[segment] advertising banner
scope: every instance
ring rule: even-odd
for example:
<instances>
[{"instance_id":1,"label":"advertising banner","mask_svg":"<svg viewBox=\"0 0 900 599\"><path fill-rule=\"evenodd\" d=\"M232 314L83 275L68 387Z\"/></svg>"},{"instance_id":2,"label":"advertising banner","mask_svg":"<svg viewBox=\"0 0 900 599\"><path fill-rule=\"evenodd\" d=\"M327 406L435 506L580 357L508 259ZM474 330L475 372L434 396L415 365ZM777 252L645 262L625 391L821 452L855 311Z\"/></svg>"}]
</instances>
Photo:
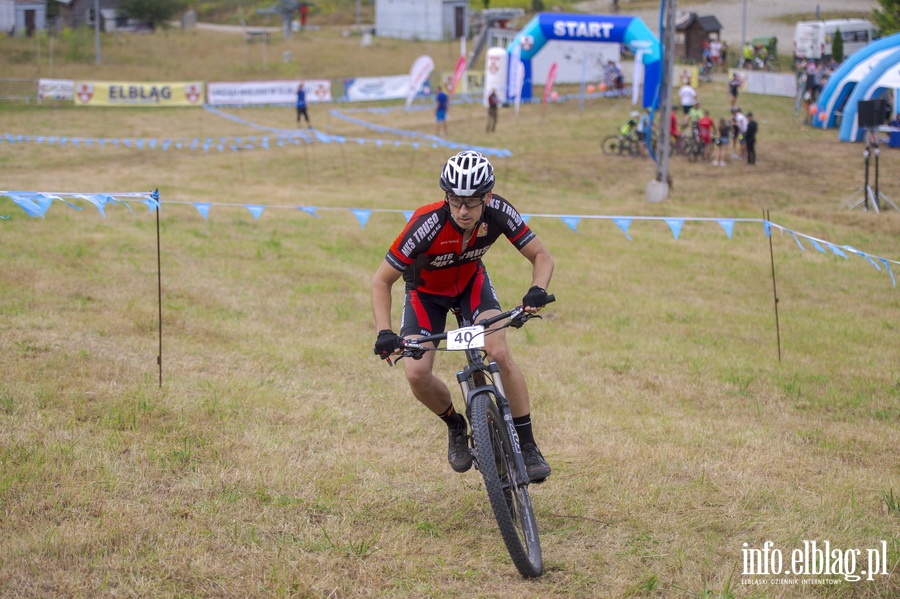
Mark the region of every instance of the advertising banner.
<instances>
[{"instance_id":1,"label":"advertising banner","mask_svg":"<svg viewBox=\"0 0 900 599\"><path fill-rule=\"evenodd\" d=\"M74 97L74 89L75 85L73 80L51 79L40 79L38 87L38 99L43 100L47 99L52 100L72 100Z\"/></svg>"},{"instance_id":2,"label":"advertising banner","mask_svg":"<svg viewBox=\"0 0 900 599\"><path fill-rule=\"evenodd\" d=\"M207 82L207 103L212 106L239 105L295 104L298 85L303 82L306 93L306 99L308 103L328 102L332 101L330 80L282 80L278 81L230 82Z\"/></svg>"},{"instance_id":3,"label":"advertising banner","mask_svg":"<svg viewBox=\"0 0 900 599\"><path fill-rule=\"evenodd\" d=\"M75 104L81 106L133 106L156 107L199 106L203 105L204 87L203 82L151 83L121 82L86 82L80 81L75 83L74 98Z\"/></svg>"},{"instance_id":4,"label":"advertising banner","mask_svg":"<svg viewBox=\"0 0 900 599\"><path fill-rule=\"evenodd\" d=\"M483 86L483 93L485 104L487 98L490 94L491 90L495 90L501 101L505 101L507 97L507 84L508 56L506 50L502 48L495 47L488 49L485 59L485 72Z\"/></svg>"},{"instance_id":5,"label":"advertising banner","mask_svg":"<svg viewBox=\"0 0 900 599\"><path fill-rule=\"evenodd\" d=\"M410 88L411 80L410 75L396 75L398 76L375 77L361 77L344 80L344 98L349 101L364 101L406 98Z\"/></svg>"}]
</instances>

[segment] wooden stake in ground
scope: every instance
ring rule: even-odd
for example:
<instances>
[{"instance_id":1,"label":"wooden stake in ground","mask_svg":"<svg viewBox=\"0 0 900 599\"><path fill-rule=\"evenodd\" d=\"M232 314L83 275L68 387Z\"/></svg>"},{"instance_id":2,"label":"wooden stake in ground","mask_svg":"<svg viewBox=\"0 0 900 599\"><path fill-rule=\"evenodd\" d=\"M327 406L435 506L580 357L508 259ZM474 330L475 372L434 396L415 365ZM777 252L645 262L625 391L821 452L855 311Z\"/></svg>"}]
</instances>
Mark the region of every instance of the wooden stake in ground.
<instances>
[{"instance_id":1,"label":"wooden stake in ground","mask_svg":"<svg viewBox=\"0 0 900 599\"><path fill-rule=\"evenodd\" d=\"M778 361L781 362L780 328L779 324L778 305L779 300L777 294L775 271L774 255L771 230L768 210L764 210L763 213L767 235L769 242L771 268L773 288L774 311L775 315L776 331L778 354Z\"/></svg>"}]
</instances>

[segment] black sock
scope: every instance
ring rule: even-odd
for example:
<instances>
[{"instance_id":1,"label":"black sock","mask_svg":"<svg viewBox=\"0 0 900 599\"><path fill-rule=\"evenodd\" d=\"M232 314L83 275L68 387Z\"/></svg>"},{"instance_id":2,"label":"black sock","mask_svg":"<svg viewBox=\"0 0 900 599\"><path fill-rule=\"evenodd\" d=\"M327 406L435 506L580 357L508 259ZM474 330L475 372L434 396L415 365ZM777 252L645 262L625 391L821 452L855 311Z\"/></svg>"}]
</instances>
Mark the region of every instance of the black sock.
<instances>
[{"instance_id":1,"label":"black sock","mask_svg":"<svg viewBox=\"0 0 900 599\"><path fill-rule=\"evenodd\" d=\"M455 411L452 402L448 409L443 413L438 416L447 424L448 428L455 429L466 429L466 423L463 416Z\"/></svg>"},{"instance_id":2,"label":"black sock","mask_svg":"<svg viewBox=\"0 0 900 599\"><path fill-rule=\"evenodd\" d=\"M513 422L521 445L530 444L528 443L535 444L532 428L530 414L527 415L513 418Z\"/></svg>"}]
</instances>

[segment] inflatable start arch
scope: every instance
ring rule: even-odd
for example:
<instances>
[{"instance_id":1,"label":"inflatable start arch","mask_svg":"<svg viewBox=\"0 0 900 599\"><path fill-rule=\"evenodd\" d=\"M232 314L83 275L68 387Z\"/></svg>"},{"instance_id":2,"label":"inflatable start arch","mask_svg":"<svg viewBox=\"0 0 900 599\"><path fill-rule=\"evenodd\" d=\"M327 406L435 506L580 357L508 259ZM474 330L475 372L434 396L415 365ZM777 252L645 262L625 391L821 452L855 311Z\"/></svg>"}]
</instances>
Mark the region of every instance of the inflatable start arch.
<instances>
[{"instance_id":1,"label":"inflatable start arch","mask_svg":"<svg viewBox=\"0 0 900 599\"><path fill-rule=\"evenodd\" d=\"M886 89L900 90L900 47L886 56L865 75L854 89L847 101L840 127L839 140L854 142L863 140L864 132L858 125L857 115L859 102L879 98Z\"/></svg>"},{"instance_id":2,"label":"inflatable start arch","mask_svg":"<svg viewBox=\"0 0 900 599\"><path fill-rule=\"evenodd\" d=\"M821 128L829 128L836 127L838 123L838 112L843 112L846 116L846 108L856 111L848 102L858 84L873 70L879 67L883 60L900 48L900 32L872 42L846 59L831 76L818 98L816 117L813 121L813 126Z\"/></svg>"},{"instance_id":3,"label":"inflatable start arch","mask_svg":"<svg viewBox=\"0 0 900 599\"><path fill-rule=\"evenodd\" d=\"M521 95L521 100L529 100L532 96L532 60L550 40L604 42L626 45L635 55L635 59L643 65L643 86L642 103L644 107L655 108L658 102L662 55L659 41L640 19L632 16L571 14L563 13L539 13L516 35L507 48L508 61L518 54L524 69L524 80ZM510 75L516 72L516 67L510 62L507 71ZM507 100L515 98L516 94L507 91ZM506 88L513 91L516 86L510 85Z\"/></svg>"}]
</instances>

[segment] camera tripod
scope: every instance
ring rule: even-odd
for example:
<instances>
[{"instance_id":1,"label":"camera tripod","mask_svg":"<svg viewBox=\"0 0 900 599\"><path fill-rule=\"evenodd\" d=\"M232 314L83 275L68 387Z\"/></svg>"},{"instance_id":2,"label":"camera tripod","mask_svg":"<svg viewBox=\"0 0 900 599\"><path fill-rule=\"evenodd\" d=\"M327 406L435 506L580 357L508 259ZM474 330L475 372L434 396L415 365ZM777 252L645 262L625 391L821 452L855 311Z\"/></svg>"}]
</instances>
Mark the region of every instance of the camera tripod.
<instances>
[{"instance_id":1,"label":"camera tripod","mask_svg":"<svg viewBox=\"0 0 900 599\"><path fill-rule=\"evenodd\" d=\"M880 150L876 130L864 130L864 137L867 145L864 152L865 164L865 179L864 186L843 202L841 206L852 210L861 206L867 211L871 209L877 212L884 208L891 208L898 210L897 206L884 194L879 191L879 160ZM870 158L874 153L874 191L869 183Z\"/></svg>"}]
</instances>

